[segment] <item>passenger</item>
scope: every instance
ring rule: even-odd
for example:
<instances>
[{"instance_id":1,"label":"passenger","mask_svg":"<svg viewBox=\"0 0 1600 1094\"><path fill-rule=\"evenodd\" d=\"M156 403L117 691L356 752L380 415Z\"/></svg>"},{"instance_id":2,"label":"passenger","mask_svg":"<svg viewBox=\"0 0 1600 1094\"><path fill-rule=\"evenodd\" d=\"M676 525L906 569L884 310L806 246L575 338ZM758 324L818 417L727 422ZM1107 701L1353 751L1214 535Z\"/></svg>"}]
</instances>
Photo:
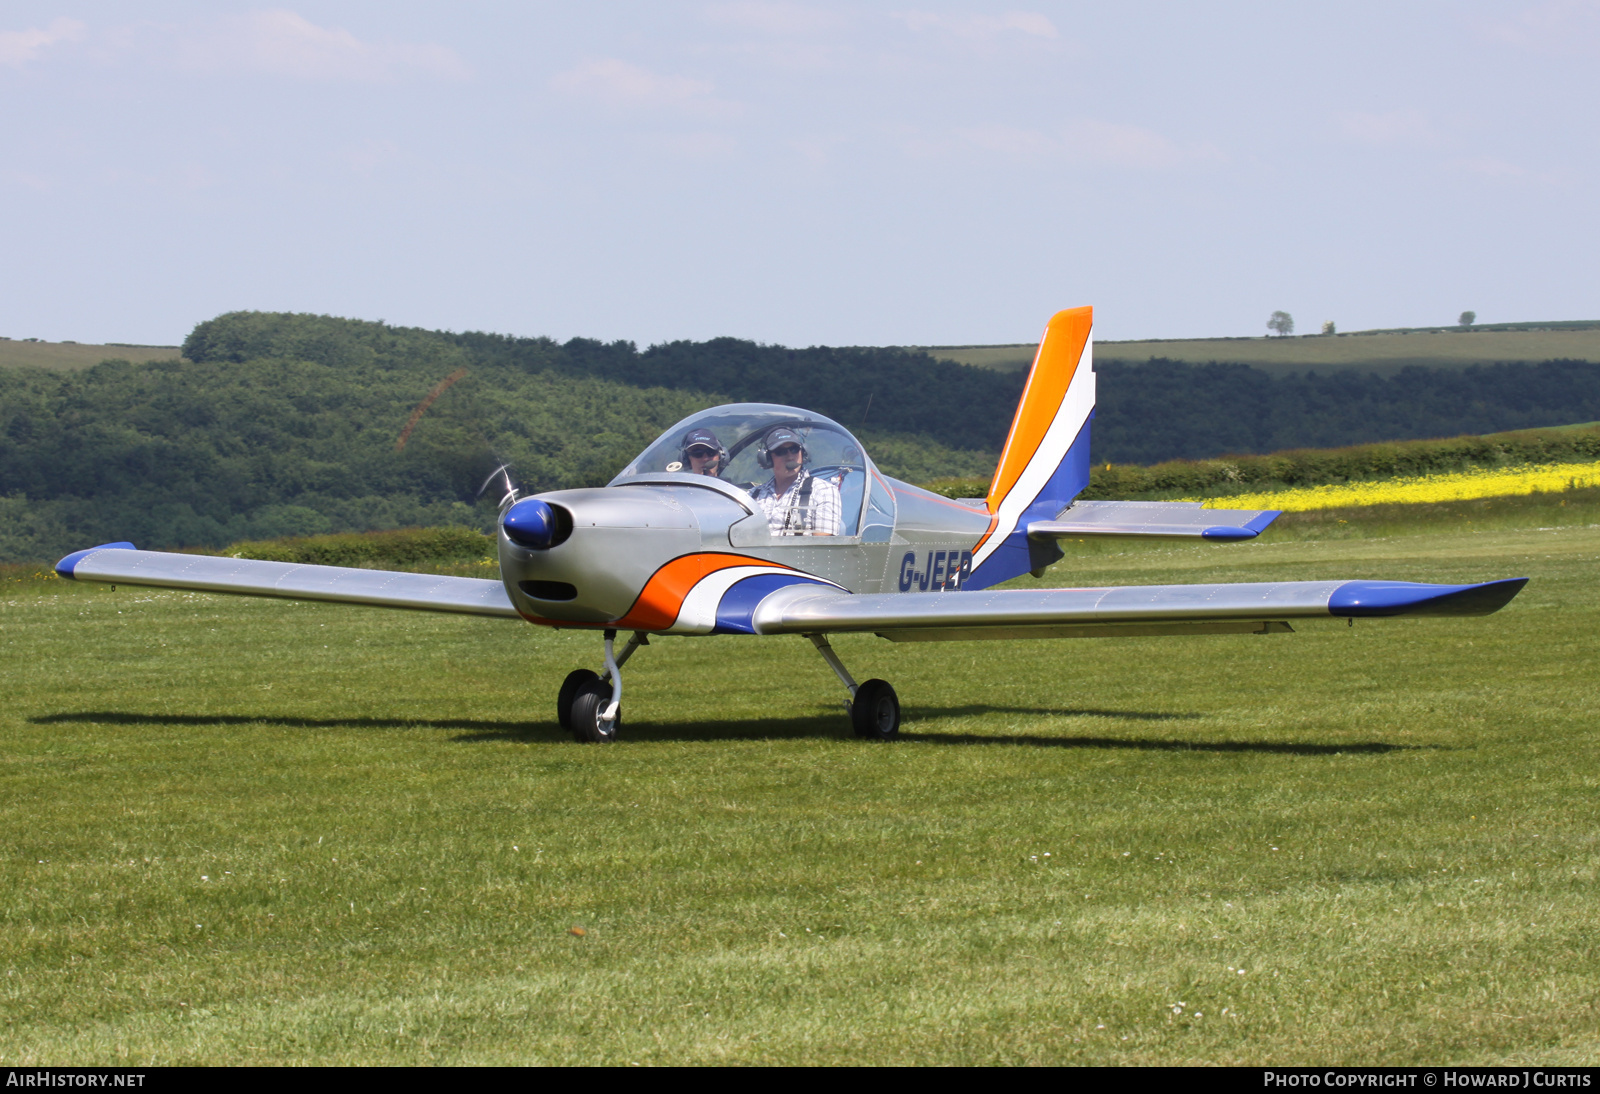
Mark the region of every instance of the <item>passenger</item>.
<instances>
[{"instance_id":1,"label":"passenger","mask_svg":"<svg viewBox=\"0 0 1600 1094\"><path fill-rule=\"evenodd\" d=\"M670 472L678 471L715 477L719 477L727 460L727 454L714 432L706 428L695 428L685 436L682 447L682 460L668 465L666 470Z\"/></svg>"},{"instance_id":2,"label":"passenger","mask_svg":"<svg viewBox=\"0 0 1600 1094\"><path fill-rule=\"evenodd\" d=\"M803 466L809 456L800 437L791 429L779 426L769 430L757 451L758 463L773 470L773 479L754 491L752 496L766 514L772 534L784 536L816 535L835 536L840 534L842 509L840 491L834 483L812 476Z\"/></svg>"}]
</instances>

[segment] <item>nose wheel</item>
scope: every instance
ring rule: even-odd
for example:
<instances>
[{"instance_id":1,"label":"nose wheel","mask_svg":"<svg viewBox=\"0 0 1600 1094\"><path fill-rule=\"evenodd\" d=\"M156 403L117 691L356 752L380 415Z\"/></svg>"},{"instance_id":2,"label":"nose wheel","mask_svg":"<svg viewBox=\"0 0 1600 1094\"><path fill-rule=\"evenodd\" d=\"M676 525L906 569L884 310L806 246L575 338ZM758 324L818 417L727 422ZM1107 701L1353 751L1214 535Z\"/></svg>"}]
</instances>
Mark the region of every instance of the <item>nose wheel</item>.
<instances>
[{"instance_id":1,"label":"nose wheel","mask_svg":"<svg viewBox=\"0 0 1600 1094\"><path fill-rule=\"evenodd\" d=\"M610 718L606 714L612 706L612 686L606 681L597 677L580 686L573 700L570 718L570 728L579 743L609 743L617 739L621 724L620 704Z\"/></svg>"},{"instance_id":2,"label":"nose wheel","mask_svg":"<svg viewBox=\"0 0 1600 1094\"><path fill-rule=\"evenodd\" d=\"M621 722L622 685L620 668L640 646L648 645L648 635L635 631L620 654L614 654L615 630L606 630L604 634L605 671L602 675L587 669L575 669L563 681L557 697L557 716L562 728L570 730L579 743L605 743L617 740Z\"/></svg>"},{"instance_id":3,"label":"nose wheel","mask_svg":"<svg viewBox=\"0 0 1600 1094\"><path fill-rule=\"evenodd\" d=\"M900 708L896 692L890 684L880 679L872 679L857 685L823 634L812 634L807 636L850 693L852 699L846 704L855 736L865 739L885 741L897 739L900 720Z\"/></svg>"},{"instance_id":4,"label":"nose wheel","mask_svg":"<svg viewBox=\"0 0 1600 1094\"><path fill-rule=\"evenodd\" d=\"M577 669L570 672L563 682L559 691L557 701L558 722L563 729L571 730L573 726L572 718L574 702L581 689L586 685L600 679L599 675L590 669Z\"/></svg>"}]
</instances>

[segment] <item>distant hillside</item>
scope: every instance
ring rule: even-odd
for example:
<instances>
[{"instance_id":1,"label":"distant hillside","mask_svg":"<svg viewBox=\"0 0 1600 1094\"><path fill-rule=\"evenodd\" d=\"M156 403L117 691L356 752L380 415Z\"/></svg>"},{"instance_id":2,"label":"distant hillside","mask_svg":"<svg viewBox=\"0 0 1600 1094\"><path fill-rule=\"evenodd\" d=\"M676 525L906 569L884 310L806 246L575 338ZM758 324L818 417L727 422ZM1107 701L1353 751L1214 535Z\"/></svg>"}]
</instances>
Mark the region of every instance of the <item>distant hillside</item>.
<instances>
[{"instance_id":1,"label":"distant hillside","mask_svg":"<svg viewBox=\"0 0 1600 1094\"><path fill-rule=\"evenodd\" d=\"M0 338L0 368L26 367L68 371L84 369L111 359L142 361L173 359L180 355L179 346L152 346L81 344L74 342L47 342Z\"/></svg>"},{"instance_id":2,"label":"distant hillside","mask_svg":"<svg viewBox=\"0 0 1600 1094\"><path fill-rule=\"evenodd\" d=\"M886 472L916 482L943 476L988 476L1015 407L1022 375L968 366L901 349L766 346L729 338L655 346L429 331L321 316L234 312L197 325L178 355L165 349L158 360L108 362L81 369L0 368L0 560L38 561L93 543L126 538L150 547L217 546L238 540L455 523L482 528L491 515L473 503L478 485L498 460L509 460L523 486L539 490L602 483L672 422L704 406L738 400L789 403L820 411L857 430ZM1159 360L1133 365L1100 360L1092 453L1096 463L1130 464L1550 426L1600 419L1600 367L1579 361L1401 370L1389 376L1352 371L1277 375L1241 364L1197 365ZM400 448L400 435L429 392L439 393Z\"/></svg>"},{"instance_id":3,"label":"distant hillside","mask_svg":"<svg viewBox=\"0 0 1600 1094\"><path fill-rule=\"evenodd\" d=\"M895 348L770 346L732 338L660 344L641 351L631 342L606 343L577 337L561 345L549 339L478 333L451 334L325 317L268 313L233 313L199 324L183 345L184 356L198 362L240 361L270 357L304 359L343 369L379 362L449 362L524 375L546 372L616 382L629 386L718 393L729 401L758 401L803 406L855 428L928 436L952 447L998 452L1019 394L1022 379L933 359L922 353Z\"/></svg>"},{"instance_id":4,"label":"distant hillside","mask_svg":"<svg viewBox=\"0 0 1600 1094\"><path fill-rule=\"evenodd\" d=\"M1017 380L894 353L803 351L809 373L798 376L790 352L745 344L711 345L705 365L686 366L669 346L652 358L672 384L650 386L608 378L638 366L632 346L446 334L323 317L243 314L202 323L184 346L185 360L109 362L79 371L0 369L0 560L38 561L96 542L128 538L146 547L218 546L238 540L442 524L484 525L493 514L472 504L482 478L501 460L510 461L522 486L541 490L603 483L671 423L699 409L737 398L791 399L826 410L830 402L848 412L872 394L840 379L849 372L885 384L862 436L890 474L920 480L954 468L965 474L987 474L995 461L992 452L943 445L926 435L890 430L883 422L925 419L941 405L907 381L920 373L970 375L998 408L1013 400ZM427 395L460 369L466 374L438 397L399 448L401 431ZM735 390L696 389L690 381L717 368ZM991 411L992 429L1002 436L1008 409ZM959 408L951 414L957 434L972 427Z\"/></svg>"},{"instance_id":5,"label":"distant hillside","mask_svg":"<svg viewBox=\"0 0 1600 1094\"><path fill-rule=\"evenodd\" d=\"M1141 364L1153 358L1190 364L1227 363L1247 364L1276 376L1292 372L1349 370L1390 375L1405 367L1456 368L1504 362L1538 362L1557 359L1600 361L1600 322L1565 322L1561 323L1480 325L1469 328L1422 328L1306 336L1096 342L1096 362ZM1004 371L1020 371L1031 365L1035 344L921 348L939 359Z\"/></svg>"},{"instance_id":6,"label":"distant hillside","mask_svg":"<svg viewBox=\"0 0 1600 1094\"><path fill-rule=\"evenodd\" d=\"M1562 425L1600 419L1600 366L1581 361L1504 364L1447 369L1406 368L1389 375L1344 371L1274 374L1242 364L1193 365L1157 359L1138 365L1113 362L1098 364L1098 405L1094 428L1094 459L1125 463L1156 463L1162 461L1453 436Z\"/></svg>"}]
</instances>

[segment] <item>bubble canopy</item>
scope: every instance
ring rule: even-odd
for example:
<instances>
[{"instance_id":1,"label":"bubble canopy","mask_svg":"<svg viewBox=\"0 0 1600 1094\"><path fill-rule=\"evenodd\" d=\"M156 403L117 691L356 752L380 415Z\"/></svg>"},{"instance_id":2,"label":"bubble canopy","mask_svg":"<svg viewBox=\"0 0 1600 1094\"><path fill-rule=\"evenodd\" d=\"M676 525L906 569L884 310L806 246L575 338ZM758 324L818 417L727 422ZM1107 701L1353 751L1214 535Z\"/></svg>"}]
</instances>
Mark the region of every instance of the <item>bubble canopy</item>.
<instances>
[{"instance_id":1,"label":"bubble canopy","mask_svg":"<svg viewBox=\"0 0 1600 1094\"><path fill-rule=\"evenodd\" d=\"M893 501L885 499L886 489L869 489L871 465L860 442L844 426L814 412L775 404L745 403L715 407L687 417L667 430L612 480L614 486L642 476L669 476L691 482L702 477L691 474L684 443L691 433L711 432L728 457L716 476L721 482L742 490L752 490L771 480L773 471L760 465L765 452L764 438L774 427L785 426L800 437L806 452L805 469L813 475L834 482L841 492L843 536L874 535L862 528L862 513L869 512L867 525L893 523ZM886 515L870 516L882 509Z\"/></svg>"},{"instance_id":2,"label":"bubble canopy","mask_svg":"<svg viewBox=\"0 0 1600 1094\"><path fill-rule=\"evenodd\" d=\"M772 404L746 403L716 407L687 417L665 432L619 474L613 482L643 474L685 471L684 439L692 432L709 429L728 454L728 462L717 477L731 484L761 484L771 478L771 471L760 467L757 454L765 450L762 439L773 427L786 426L800 436L807 452L806 469L841 468L865 471L866 461L862 445L843 427L829 419L809 411Z\"/></svg>"}]
</instances>

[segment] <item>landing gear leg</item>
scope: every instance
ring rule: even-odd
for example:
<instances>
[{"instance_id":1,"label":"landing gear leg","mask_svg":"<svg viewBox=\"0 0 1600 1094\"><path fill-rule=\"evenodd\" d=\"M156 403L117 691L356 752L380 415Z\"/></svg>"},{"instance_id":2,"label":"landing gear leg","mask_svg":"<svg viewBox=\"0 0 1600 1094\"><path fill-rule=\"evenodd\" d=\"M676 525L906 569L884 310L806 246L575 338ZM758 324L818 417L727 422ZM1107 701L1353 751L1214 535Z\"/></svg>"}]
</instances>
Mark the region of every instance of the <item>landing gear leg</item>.
<instances>
[{"instance_id":1,"label":"landing gear leg","mask_svg":"<svg viewBox=\"0 0 1600 1094\"><path fill-rule=\"evenodd\" d=\"M606 630L604 634L605 674L597 675L588 670L576 670L568 676L558 700L558 715L562 701L569 703L565 724L580 742L608 742L616 740L621 722L622 685L620 668L640 646L648 644L648 635L635 631L619 656L614 651L615 630ZM572 696L568 700L569 685Z\"/></svg>"},{"instance_id":2,"label":"landing gear leg","mask_svg":"<svg viewBox=\"0 0 1600 1094\"><path fill-rule=\"evenodd\" d=\"M852 699L846 704L856 736L873 740L891 740L897 737L900 718L900 710L897 696L891 685L880 679L871 679L858 686L832 648L825 635L811 634L806 636L833 670L850 693Z\"/></svg>"}]
</instances>

